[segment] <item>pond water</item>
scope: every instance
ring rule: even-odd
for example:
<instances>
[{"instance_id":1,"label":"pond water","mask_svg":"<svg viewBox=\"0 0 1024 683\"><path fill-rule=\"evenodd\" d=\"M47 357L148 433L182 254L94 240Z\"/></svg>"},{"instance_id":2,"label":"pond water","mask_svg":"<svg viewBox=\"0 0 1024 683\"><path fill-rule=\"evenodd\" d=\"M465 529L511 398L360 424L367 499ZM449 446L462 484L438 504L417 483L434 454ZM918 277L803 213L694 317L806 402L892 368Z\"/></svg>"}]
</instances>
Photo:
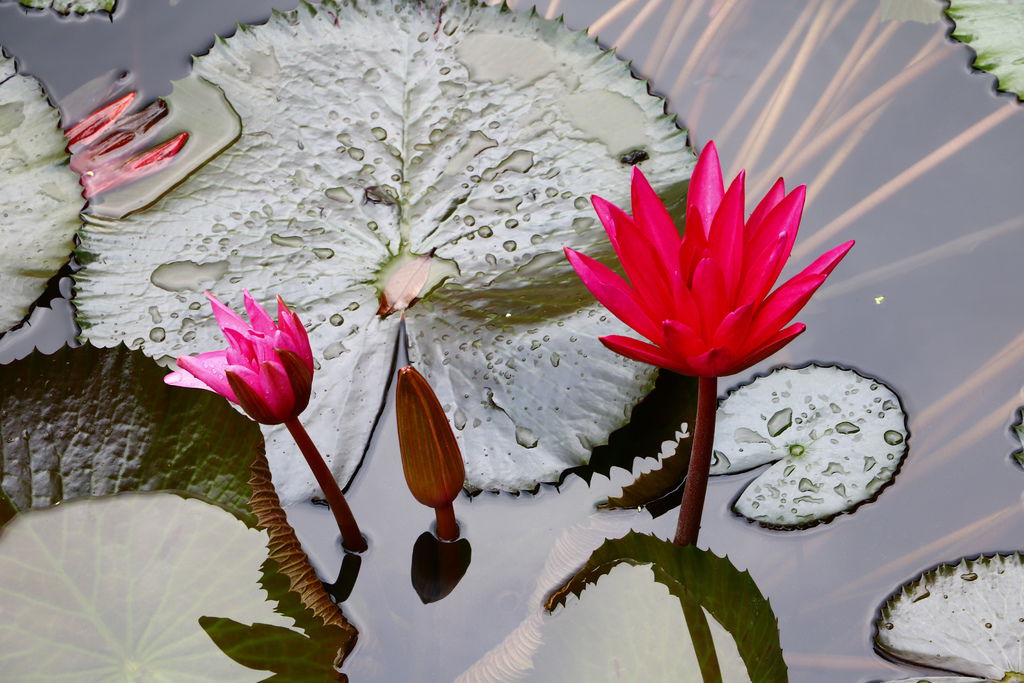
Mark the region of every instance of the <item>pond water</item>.
<instances>
[{"instance_id":1,"label":"pond water","mask_svg":"<svg viewBox=\"0 0 1024 683\"><path fill-rule=\"evenodd\" d=\"M758 472L711 479L700 543L750 572L776 613L792 682L873 681L907 677L919 670L883 659L871 647L872 624L878 607L895 588L931 566L977 553L1018 550L1024 527L1023 471L1012 460L1011 426L1023 401L1024 327L1014 312L1024 287L1018 260L1024 249L1024 120L1013 98L993 92L993 78L970 70L970 51L947 38L950 24L888 19L897 3L888 1L624 0L555 0L536 4L541 16L563 15L572 28L589 28L604 46L613 46L665 98L698 147L714 138L730 177L742 164L749 174L748 196L760 195L778 174L811 189L793 262L800 267L827 247L853 237L858 245L799 318L809 331L769 361L719 383L723 391L778 363L836 362L886 381L902 399L911 430L909 453L894 484L869 505L808 530L789 532L766 530L730 513L731 503ZM359 643L343 668L353 681L449 681L494 662L480 661L540 607L536 599L574 568L571 560L549 560L556 542L575 544L577 565L604 537L615 538L630 528L672 536L675 511L653 519L646 511L596 512L593 507L633 479L625 470L567 477L561 485L518 496L485 494L456 500L456 513L473 548L470 569L449 597L424 606L409 582L412 547L433 516L409 496L400 473L393 409L388 403L368 454L347 494L372 543L344 611L360 630ZM45 85L70 120L79 118L96 104L73 95L85 82L112 83L124 71L146 99L168 94L171 80L188 74L188 55L207 51L215 34L230 35L235 23L265 21L272 3L252 0L213 3L122 0L113 20L104 15L61 18L0 1L0 44ZM52 351L76 335L68 306L70 268L61 282L55 281L26 326L0 338L0 361L9 362L36 346ZM288 510L322 577L332 579L340 562L330 515L312 505Z\"/></svg>"}]
</instances>

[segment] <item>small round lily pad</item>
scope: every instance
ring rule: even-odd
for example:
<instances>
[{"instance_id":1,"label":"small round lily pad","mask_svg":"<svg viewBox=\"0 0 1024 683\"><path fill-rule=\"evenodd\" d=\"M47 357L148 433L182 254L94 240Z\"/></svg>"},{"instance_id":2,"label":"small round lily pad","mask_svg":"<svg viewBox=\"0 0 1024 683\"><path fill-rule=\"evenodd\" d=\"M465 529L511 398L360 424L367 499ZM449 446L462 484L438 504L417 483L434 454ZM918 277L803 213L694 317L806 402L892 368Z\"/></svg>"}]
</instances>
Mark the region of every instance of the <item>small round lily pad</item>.
<instances>
[{"instance_id":1,"label":"small round lily pad","mask_svg":"<svg viewBox=\"0 0 1024 683\"><path fill-rule=\"evenodd\" d=\"M794 369L782 367L732 391L718 406L712 474L733 474L775 462L746 488L734 505L735 512L749 519L774 528L798 528L828 520L873 498L894 478L906 453L908 436L907 419L897 395L882 382L842 367L813 364Z\"/></svg>"},{"instance_id":2,"label":"small round lily pad","mask_svg":"<svg viewBox=\"0 0 1024 683\"><path fill-rule=\"evenodd\" d=\"M979 678L945 678L908 680L965 681L987 680L1013 682L1024 681L1024 560L1020 553L964 558L954 564L944 564L922 574L899 589L882 607L876 621L875 645L884 653L910 663Z\"/></svg>"}]
</instances>

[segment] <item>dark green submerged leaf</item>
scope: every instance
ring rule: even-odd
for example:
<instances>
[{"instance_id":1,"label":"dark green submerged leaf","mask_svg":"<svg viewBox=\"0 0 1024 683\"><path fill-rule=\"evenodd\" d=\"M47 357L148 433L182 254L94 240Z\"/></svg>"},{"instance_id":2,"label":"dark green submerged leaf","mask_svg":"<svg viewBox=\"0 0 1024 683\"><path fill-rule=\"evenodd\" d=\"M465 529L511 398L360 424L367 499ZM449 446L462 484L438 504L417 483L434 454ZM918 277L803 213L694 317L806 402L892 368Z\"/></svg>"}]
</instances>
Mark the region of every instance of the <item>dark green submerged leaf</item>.
<instances>
[{"instance_id":1,"label":"dark green submerged leaf","mask_svg":"<svg viewBox=\"0 0 1024 683\"><path fill-rule=\"evenodd\" d=\"M681 547L653 536L631 532L624 537L607 541L593 553L582 569L572 576L564 586L551 594L545 606L550 610L563 604L570 594L581 595L585 588L620 564L650 565L656 581L664 585L680 602L686 612L705 611L723 627L735 641L740 656L752 680L765 683L784 683L787 679L787 671L780 646L777 621L767 601L762 595L748 572L737 570L729 560L691 546ZM691 624L691 638L698 642L702 639ZM702 668L706 675L709 670L706 666Z\"/></svg>"},{"instance_id":2,"label":"dark green submerged leaf","mask_svg":"<svg viewBox=\"0 0 1024 683\"><path fill-rule=\"evenodd\" d=\"M256 521L248 509L248 468L261 447L262 437L256 424L230 407L225 399L210 392L173 388L162 383L166 371L140 352L120 346L104 350L87 345L75 349L66 347L49 356L38 352L0 368L0 485L8 513L56 504L77 498L108 495L126 491L175 490L216 502L248 523Z\"/></svg>"}]
</instances>

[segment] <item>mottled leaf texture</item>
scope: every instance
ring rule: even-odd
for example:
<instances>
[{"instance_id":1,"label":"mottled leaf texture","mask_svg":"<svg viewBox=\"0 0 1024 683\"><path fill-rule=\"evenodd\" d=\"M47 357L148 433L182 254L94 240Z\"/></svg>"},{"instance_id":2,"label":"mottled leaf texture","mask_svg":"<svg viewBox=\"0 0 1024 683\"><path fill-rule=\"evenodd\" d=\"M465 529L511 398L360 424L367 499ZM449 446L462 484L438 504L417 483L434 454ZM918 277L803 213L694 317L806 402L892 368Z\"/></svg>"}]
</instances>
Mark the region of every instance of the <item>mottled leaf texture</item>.
<instances>
[{"instance_id":1,"label":"mottled leaf texture","mask_svg":"<svg viewBox=\"0 0 1024 683\"><path fill-rule=\"evenodd\" d=\"M951 36L964 43L975 52L973 67L992 74L998 80L998 89L1016 94L1019 99L1024 99L1024 4L1016 0L952 0L946 12L956 25Z\"/></svg>"}]
</instances>

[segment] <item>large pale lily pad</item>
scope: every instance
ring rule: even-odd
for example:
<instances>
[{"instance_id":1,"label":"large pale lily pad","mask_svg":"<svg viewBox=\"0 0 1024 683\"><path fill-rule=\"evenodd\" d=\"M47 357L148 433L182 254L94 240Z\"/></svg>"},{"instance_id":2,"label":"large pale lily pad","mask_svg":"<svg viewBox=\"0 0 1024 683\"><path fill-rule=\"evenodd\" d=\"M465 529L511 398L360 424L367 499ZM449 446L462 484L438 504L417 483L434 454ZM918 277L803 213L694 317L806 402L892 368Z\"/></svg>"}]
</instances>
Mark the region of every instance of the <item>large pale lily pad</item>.
<instances>
[{"instance_id":1,"label":"large pale lily pad","mask_svg":"<svg viewBox=\"0 0 1024 683\"><path fill-rule=\"evenodd\" d=\"M686 612L665 586L658 583L649 567L620 564L585 589L578 598L545 620L542 634L543 644L535 654L533 670L522 680L538 682L583 681L596 683L604 681L728 681L732 683L750 682L751 678L728 631L703 608L695 605L695 612Z\"/></svg>"},{"instance_id":2,"label":"large pale lily pad","mask_svg":"<svg viewBox=\"0 0 1024 683\"><path fill-rule=\"evenodd\" d=\"M223 399L212 394L169 387L162 382L163 370L140 352L120 347L101 350L88 345L76 349L64 348L50 356L37 352L0 369L0 505L6 503L10 513L83 497L115 494L123 491L176 490L215 501L242 519L253 520L249 510L248 466L256 457L263 438L254 422L232 410Z\"/></svg>"},{"instance_id":3,"label":"large pale lily pad","mask_svg":"<svg viewBox=\"0 0 1024 683\"><path fill-rule=\"evenodd\" d=\"M93 500L83 500L21 514L5 528L0 539L0 613L3 623L2 654L4 677L10 680L34 680L259 681L267 675L239 665L219 650L198 622L201 617L212 616L288 629L293 621L277 613L259 586L261 564L266 558L266 534L249 528L218 507L170 494L129 494Z\"/></svg>"},{"instance_id":4,"label":"large pale lily pad","mask_svg":"<svg viewBox=\"0 0 1024 683\"><path fill-rule=\"evenodd\" d=\"M747 571L739 571L728 559L692 546L682 547L654 536L630 532L624 538L608 540L592 554L582 568L548 598L546 606L549 610L563 604L571 594L580 596L584 589L622 564L649 566L656 581L667 588L685 614L689 638L694 644L703 680L714 680L713 671L720 670L720 680L754 680L765 683L783 683L788 679L779 641L778 625L770 606ZM696 680L688 677L661 677L656 674L649 676L624 675L622 680ZM620 624L616 633L619 637L638 626ZM551 680L594 680L586 676L568 676ZM645 609L623 606L619 613L634 611L644 614ZM588 644L584 651L590 655L600 650ZM650 656L654 648L638 646L645 655ZM577 653L577 658L588 659L586 655ZM721 638L722 632L728 633L728 638Z\"/></svg>"},{"instance_id":5,"label":"large pale lily pad","mask_svg":"<svg viewBox=\"0 0 1024 683\"><path fill-rule=\"evenodd\" d=\"M0 245L0 285L4 294L0 299L0 333L22 321L32 303L43 293L47 282L67 260L74 246L73 239L80 223L78 215L84 204L77 175L69 169L64 137L59 125L59 112L49 104L37 80L16 74L14 60L0 56Z\"/></svg>"},{"instance_id":6,"label":"large pale lily pad","mask_svg":"<svg viewBox=\"0 0 1024 683\"><path fill-rule=\"evenodd\" d=\"M979 678L947 680L987 680L1011 682L1024 680L1024 562L1019 553L960 559L959 563L943 565L926 572L904 586L882 606L876 622L875 644L883 652L910 663Z\"/></svg>"},{"instance_id":7,"label":"large pale lily pad","mask_svg":"<svg viewBox=\"0 0 1024 683\"><path fill-rule=\"evenodd\" d=\"M17 0L24 6L37 9L50 8L61 14L83 14L97 11L114 12L117 0Z\"/></svg>"},{"instance_id":8,"label":"large pale lily pad","mask_svg":"<svg viewBox=\"0 0 1024 683\"><path fill-rule=\"evenodd\" d=\"M718 406L712 474L728 474L746 471L770 462L777 461L750 484L733 506L738 513L765 526L794 528L828 520L871 499L894 478L907 451L908 433L905 414L895 393L879 381L836 366L809 365L798 369L780 368L732 391Z\"/></svg>"},{"instance_id":9,"label":"large pale lily pad","mask_svg":"<svg viewBox=\"0 0 1024 683\"><path fill-rule=\"evenodd\" d=\"M1024 4L1017 2L994 2L990 0L952 0L946 12L956 25L951 36L967 45L975 52L974 67L990 73L996 77L999 89L1015 93L1019 99L1024 99Z\"/></svg>"},{"instance_id":10,"label":"large pale lily pad","mask_svg":"<svg viewBox=\"0 0 1024 683\"><path fill-rule=\"evenodd\" d=\"M195 62L195 72L222 89L243 122L241 139L147 211L84 229L78 303L85 335L101 346L124 341L167 363L174 357L224 346L201 292L207 288L236 305L243 285L265 302L280 292L309 327L318 368L311 407L303 417L339 479L346 482L358 464L383 401L401 316L378 317L379 296L391 275L404 278L415 255L433 256L419 301L406 311L410 360L431 383L457 430L471 488L519 490L557 479L562 470L585 462L650 388L653 371L605 351L595 338L618 328L593 301L562 257L563 245L611 257L611 248L586 199L593 191L628 206L628 162L643 158L643 169L670 203L677 208L693 161L675 121L616 57L559 23L470 2L374 0L303 6L260 27L244 28ZM268 429L268 458L285 504L309 497L316 487L282 429Z\"/></svg>"}]
</instances>

